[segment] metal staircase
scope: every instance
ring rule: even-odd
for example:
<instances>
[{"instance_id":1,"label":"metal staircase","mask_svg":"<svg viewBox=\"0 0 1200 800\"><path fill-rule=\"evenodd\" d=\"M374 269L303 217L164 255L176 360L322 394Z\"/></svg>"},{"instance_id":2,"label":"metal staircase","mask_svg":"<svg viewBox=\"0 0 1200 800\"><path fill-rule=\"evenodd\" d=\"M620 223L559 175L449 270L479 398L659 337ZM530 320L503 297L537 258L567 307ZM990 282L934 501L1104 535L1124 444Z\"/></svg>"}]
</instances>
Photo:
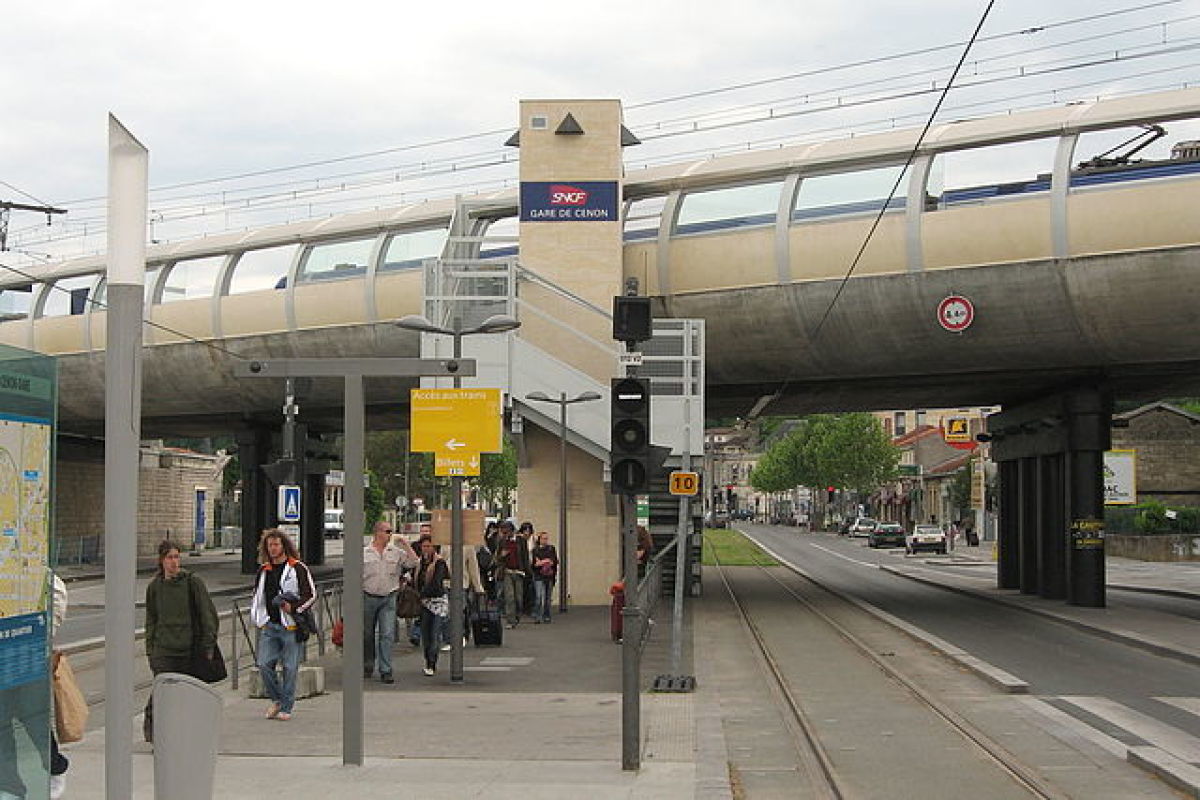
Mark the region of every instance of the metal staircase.
<instances>
[{"instance_id":1,"label":"metal staircase","mask_svg":"<svg viewBox=\"0 0 1200 800\"><path fill-rule=\"evenodd\" d=\"M678 318L655 320L652 339L641 344L641 365L622 365L619 344L586 331L611 331L611 313L520 264L517 257L480 258L485 246L512 243L516 237L487 237L486 223L512 209L459 201L442 256L424 263L424 314L432 323L450 330L468 330L495 314L507 314L522 321L522 328L511 333L463 336L462 357L477 359L477 376L461 379L463 387L499 387L503 393L512 436L522 459L524 424L534 424L558 436L560 421L553 409L524 399L533 392L573 397L588 391L600 394L604 401L574 404L568 417L567 441L607 464L610 451L609 378L634 374L652 379L652 442L671 449L668 466L699 464L703 453L704 321ZM664 482L651 493L650 529L659 550L674 538L678 529L679 499L670 495ZM698 533L689 539L686 594L698 594L700 503L695 503L688 529ZM421 334L421 357L446 358L452 355L452 339L446 335ZM674 592L675 568L673 561L664 572L664 592ZM421 379L424 387L449 387L451 378Z\"/></svg>"}]
</instances>

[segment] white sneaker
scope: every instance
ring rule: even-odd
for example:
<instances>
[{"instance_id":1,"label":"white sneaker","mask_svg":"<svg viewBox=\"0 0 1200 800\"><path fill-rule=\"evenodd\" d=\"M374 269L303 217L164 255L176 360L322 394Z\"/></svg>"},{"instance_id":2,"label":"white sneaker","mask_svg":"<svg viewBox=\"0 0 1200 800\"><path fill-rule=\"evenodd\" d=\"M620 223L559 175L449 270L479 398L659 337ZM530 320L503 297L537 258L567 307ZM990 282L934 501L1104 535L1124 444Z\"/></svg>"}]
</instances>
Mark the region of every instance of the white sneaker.
<instances>
[{"instance_id":1,"label":"white sneaker","mask_svg":"<svg viewBox=\"0 0 1200 800\"><path fill-rule=\"evenodd\" d=\"M451 644L447 643L441 645L440 650L442 652L448 652L452 649Z\"/></svg>"},{"instance_id":2,"label":"white sneaker","mask_svg":"<svg viewBox=\"0 0 1200 800\"><path fill-rule=\"evenodd\" d=\"M63 797L65 793L66 781L65 775L50 775L50 800L58 800Z\"/></svg>"}]
</instances>

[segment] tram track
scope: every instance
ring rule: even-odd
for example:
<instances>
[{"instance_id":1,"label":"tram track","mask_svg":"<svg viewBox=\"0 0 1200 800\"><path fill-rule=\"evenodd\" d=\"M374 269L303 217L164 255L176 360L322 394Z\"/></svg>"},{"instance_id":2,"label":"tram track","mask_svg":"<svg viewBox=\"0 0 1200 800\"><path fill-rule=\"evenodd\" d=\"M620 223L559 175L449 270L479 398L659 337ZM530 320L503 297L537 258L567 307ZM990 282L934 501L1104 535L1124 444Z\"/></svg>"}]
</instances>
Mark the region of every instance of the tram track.
<instances>
[{"instance_id":1,"label":"tram track","mask_svg":"<svg viewBox=\"0 0 1200 800\"><path fill-rule=\"evenodd\" d=\"M904 690L920 706L933 714L986 759L995 765L1029 796L1049 800L1066 800L1067 795L1045 781L1011 752L899 669L892 663L822 608L780 579L777 570L784 569L833 603L846 608L849 613L865 613L837 593L789 565L767 566L756 556L753 566L757 572L767 576L780 592L805 608L806 612L826 626ZM738 593L713 548L708 547L722 584L743 627L748 633L772 690L788 713L788 721L800 763L809 767L809 778L819 796L839 800L858 796L839 772L815 724L788 679L787 670L773 651L768 636Z\"/></svg>"}]
</instances>

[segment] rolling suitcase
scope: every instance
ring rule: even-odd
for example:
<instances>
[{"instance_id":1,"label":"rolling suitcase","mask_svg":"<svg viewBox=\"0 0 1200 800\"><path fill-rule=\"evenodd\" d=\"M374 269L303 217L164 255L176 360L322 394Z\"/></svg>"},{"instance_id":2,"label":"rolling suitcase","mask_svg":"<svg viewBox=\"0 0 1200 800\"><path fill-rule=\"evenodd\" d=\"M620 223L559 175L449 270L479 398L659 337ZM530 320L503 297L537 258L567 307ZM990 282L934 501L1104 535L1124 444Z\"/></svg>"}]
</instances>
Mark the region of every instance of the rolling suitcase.
<instances>
[{"instance_id":1,"label":"rolling suitcase","mask_svg":"<svg viewBox=\"0 0 1200 800\"><path fill-rule=\"evenodd\" d=\"M498 604L491 599L483 601L480 606L471 616L471 632L476 647L502 645L503 635L503 624Z\"/></svg>"}]
</instances>

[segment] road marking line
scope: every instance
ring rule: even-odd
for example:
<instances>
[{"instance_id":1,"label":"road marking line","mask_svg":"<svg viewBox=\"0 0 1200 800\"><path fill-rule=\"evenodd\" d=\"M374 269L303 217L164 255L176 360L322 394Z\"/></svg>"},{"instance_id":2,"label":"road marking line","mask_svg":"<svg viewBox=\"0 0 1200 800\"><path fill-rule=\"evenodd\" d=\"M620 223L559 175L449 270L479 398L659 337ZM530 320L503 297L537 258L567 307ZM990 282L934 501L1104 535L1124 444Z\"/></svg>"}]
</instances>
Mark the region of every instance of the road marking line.
<instances>
[{"instance_id":1,"label":"road marking line","mask_svg":"<svg viewBox=\"0 0 1200 800\"><path fill-rule=\"evenodd\" d=\"M1187 711L1200 717L1200 698L1192 697L1155 697L1154 699Z\"/></svg>"},{"instance_id":2,"label":"road marking line","mask_svg":"<svg viewBox=\"0 0 1200 800\"><path fill-rule=\"evenodd\" d=\"M1154 746L1186 762L1200 763L1200 740L1184 731L1104 697L1062 696L1061 700L1109 722L1123 729Z\"/></svg>"},{"instance_id":3,"label":"road marking line","mask_svg":"<svg viewBox=\"0 0 1200 800\"><path fill-rule=\"evenodd\" d=\"M1108 735L1079 719L1041 699L1030 697L1018 699L1023 703L1041 715L1061 726L1066 728L1122 760L1126 759L1128 745Z\"/></svg>"},{"instance_id":4,"label":"road marking line","mask_svg":"<svg viewBox=\"0 0 1200 800\"><path fill-rule=\"evenodd\" d=\"M810 542L810 546L823 551L834 556L858 565L874 568L878 566L876 563L863 561L855 559L818 544ZM759 542L759 546L764 546Z\"/></svg>"}]
</instances>

